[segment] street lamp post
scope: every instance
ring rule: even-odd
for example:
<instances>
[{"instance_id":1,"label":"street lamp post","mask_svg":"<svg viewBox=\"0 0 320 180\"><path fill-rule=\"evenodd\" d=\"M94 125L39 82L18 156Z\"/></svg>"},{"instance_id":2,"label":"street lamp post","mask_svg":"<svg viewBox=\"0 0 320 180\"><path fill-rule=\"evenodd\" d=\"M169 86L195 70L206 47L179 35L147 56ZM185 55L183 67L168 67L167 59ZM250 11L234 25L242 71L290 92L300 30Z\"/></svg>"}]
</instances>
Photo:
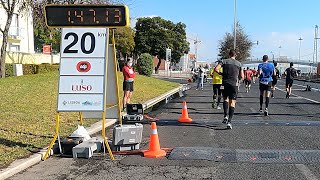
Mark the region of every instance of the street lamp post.
<instances>
[{"instance_id":1,"label":"street lamp post","mask_svg":"<svg viewBox=\"0 0 320 180\"><path fill-rule=\"evenodd\" d=\"M236 17L236 0L234 0L234 51L236 48L236 35L237 29L236 24L237 26Z\"/></svg>"},{"instance_id":2,"label":"street lamp post","mask_svg":"<svg viewBox=\"0 0 320 180\"><path fill-rule=\"evenodd\" d=\"M300 63L301 53L301 42L303 39L301 37L297 40L299 40L299 61Z\"/></svg>"},{"instance_id":3,"label":"street lamp post","mask_svg":"<svg viewBox=\"0 0 320 180\"><path fill-rule=\"evenodd\" d=\"M274 62L274 53L272 51L270 52L272 55L272 59Z\"/></svg>"},{"instance_id":4,"label":"street lamp post","mask_svg":"<svg viewBox=\"0 0 320 180\"><path fill-rule=\"evenodd\" d=\"M280 52L282 47L281 48L281 44L278 48L279 48L279 62L280 60L280 56L281 56Z\"/></svg>"}]
</instances>

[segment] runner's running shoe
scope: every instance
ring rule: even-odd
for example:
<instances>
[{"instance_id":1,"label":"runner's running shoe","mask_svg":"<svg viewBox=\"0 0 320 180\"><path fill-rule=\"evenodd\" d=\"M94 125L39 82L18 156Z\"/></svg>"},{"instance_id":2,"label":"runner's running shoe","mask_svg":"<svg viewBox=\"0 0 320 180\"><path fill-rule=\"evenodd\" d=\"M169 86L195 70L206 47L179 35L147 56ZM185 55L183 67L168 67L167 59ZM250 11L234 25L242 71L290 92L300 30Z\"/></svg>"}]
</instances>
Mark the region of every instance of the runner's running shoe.
<instances>
[{"instance_id":1,"label":"runner's running shoe","mask_svg":"<svg viewBox=\"0 0 320 180\"><path fill-rule=\"evenodd\" d=\"M232 129L232 125L230 121L227 125L227 129Z\"/></svg>"},{"instance_id":2,"label":"runner's running shoe","mask_svg":"<svg viewBox=\"0 0 320 180\"><path fill-rule=\"evenodd\" d=\"M266 108L265 107L264 115L266 116L270 115L268 113L268 109Z\"/></svg>"},{"instance_id":3,"label":"runner's running shoe","mask_svg":"<svg viewBox=\"0 0 320 180\"><path fill-rule=\"evenodd\" d=\"M223 124L227 124L228 122L228 117L227 116L223 118L225 119L222 121Z\"/></svg>"}]
</instances>

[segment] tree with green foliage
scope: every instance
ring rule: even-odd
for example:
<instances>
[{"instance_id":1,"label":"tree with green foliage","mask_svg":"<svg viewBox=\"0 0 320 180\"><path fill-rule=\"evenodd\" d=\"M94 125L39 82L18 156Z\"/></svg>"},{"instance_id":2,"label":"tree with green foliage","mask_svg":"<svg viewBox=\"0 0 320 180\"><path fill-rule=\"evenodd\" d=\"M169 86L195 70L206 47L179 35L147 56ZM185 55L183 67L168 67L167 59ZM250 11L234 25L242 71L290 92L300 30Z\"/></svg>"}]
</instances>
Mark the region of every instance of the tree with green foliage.
<instances>
[{"instance_id":1,"label":"tree with green foliage","mask_svg":"<svg viewBox=\"0 0 320 180\"><path fill-rule=\"evenodd\" d=\"M150 54L146 53L145 53L141 54L141 55L137 61L137 65L136 66L138 73L142 75L151 76L153 71L153 58Z\"/></svg>"},{"instance_id":2,"label":"tree with green foliage","mask_svg":"<svg viewBox=\"0 0 320 180\"><path fill-rule=\"evenodd\" d=\"M236 49L235 49L237 54L236 59L240 61L243 61L250 57L251 49L253 45L252 41L250 40L248 35L245 33L244 28L240 25L239 21L237 24L236 43ZM219 59L225 59L229 58L229 51L232 49L234 49L234 34L229 32L226 32L226 33L222 40L219 41L218 50L219 48L219 55L218 53Z\"/></svg>"},{"instance_id":3,"label":"tree with green foliage","mask_svg":"<svg viewBox=\"0 0 320 180\"><path fill-rule=\"evenodd\" d=\"M135 45L134 39L135 33L133 29L129 27L125 27L123 28L118 28L114 30L115 40L116 48L119 55L118 57L124 57L126 60L127 58L127 57L132 55Z\"/></svg>"},{"instance_id":4,"label":"tree with green foliage","mask_svg":"<svg viewBox=\"0 0 320 180\"><path fill-rule=\"evenodd\" d=\"M166 49L170 48L172 52L171 55L171 63L174 64L178 63L182 55L189 52L189 44L187 40L186 33L186 25L180 22L176 24L171 21L163 19L160 17L155 17L151 18L147 17L148 18L138 18L138 20L135 27L136 31L135 40L135 52L138 54L144 53L146 52L154 56L158 57L159 61L156 68L156 73L159 68L161 63L161 59L165 59L166 53Z\"/></svg>"}]
</instances>

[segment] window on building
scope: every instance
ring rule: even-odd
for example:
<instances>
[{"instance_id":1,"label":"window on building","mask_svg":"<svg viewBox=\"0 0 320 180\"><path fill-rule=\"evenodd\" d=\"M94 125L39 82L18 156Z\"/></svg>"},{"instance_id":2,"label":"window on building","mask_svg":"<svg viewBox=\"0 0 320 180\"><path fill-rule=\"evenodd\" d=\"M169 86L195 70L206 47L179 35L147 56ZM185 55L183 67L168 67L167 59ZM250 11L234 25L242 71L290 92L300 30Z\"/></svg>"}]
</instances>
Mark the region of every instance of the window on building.
<instances>
[{"instance_id":1,"label":"window on building","mask_svg":"<svg viewBox=\"0 0 320 180\"><path fill-rule=\"evenodd\" d=\"M12 20L9 32L9 35L14 37L19 36L19 19L18 14L16 14L14 13L12 17Z\"/></svg>"},{"instance_id":2,"label":"window on building","mask_svg":"<svg viewBox=\"0 0 320 180\"><path fill-rule=\"evenodd\" d=\"M20 45L15 44L11 43L9 43L9 51L12 52L20 52Z\"/></svg>"}]
</instances>

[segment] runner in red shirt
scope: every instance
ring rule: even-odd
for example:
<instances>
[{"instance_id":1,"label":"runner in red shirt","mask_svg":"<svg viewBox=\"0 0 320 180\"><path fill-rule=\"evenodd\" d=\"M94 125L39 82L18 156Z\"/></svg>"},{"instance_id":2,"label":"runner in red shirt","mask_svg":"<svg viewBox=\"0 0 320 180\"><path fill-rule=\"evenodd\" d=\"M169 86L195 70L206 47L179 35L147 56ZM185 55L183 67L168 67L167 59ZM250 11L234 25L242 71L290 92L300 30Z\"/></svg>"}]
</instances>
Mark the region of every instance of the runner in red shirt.
<instances>
[{"instance_id":1,"label":"runner in red shirt","mask_svg":"<svg viewBox=\"0 0 320 180\"><path fill-rule=\"evenodd\" d=\"M130 102L131 97L133 93L133 86L135 75L134 71L132 67L132 61L129 60L131 59L128 59L125 66L124 65L122 72L123 70L123 78L124 76L123 87L124 94L123 99L123 111L125 110L126 106L126 104L129 104Z\"/></svg>"},{"instance_id":2,"label":"runner in red shirt","mask_svg":"<svg viewBox=\"0 0 320 180\"><path fill-rule=\"evenodd\" d=\"M247 69L244 74L245 75L245 79L244 82L245 80L245 84L246 92L248 93L250 89L253 75L253 73L249 68L248 66Z\"/></svg>"},{"instance_id":3,"label":"runner in red shirt","mask_svg":"<svg viewBox=\"0 0 320 180\"><path fill-rule=\"evenodd\" d=\"M257 76L257 72L255 68L250 70L253 72L252 80L255 85L255 80Z\"/></svg>"}]
</instances>

